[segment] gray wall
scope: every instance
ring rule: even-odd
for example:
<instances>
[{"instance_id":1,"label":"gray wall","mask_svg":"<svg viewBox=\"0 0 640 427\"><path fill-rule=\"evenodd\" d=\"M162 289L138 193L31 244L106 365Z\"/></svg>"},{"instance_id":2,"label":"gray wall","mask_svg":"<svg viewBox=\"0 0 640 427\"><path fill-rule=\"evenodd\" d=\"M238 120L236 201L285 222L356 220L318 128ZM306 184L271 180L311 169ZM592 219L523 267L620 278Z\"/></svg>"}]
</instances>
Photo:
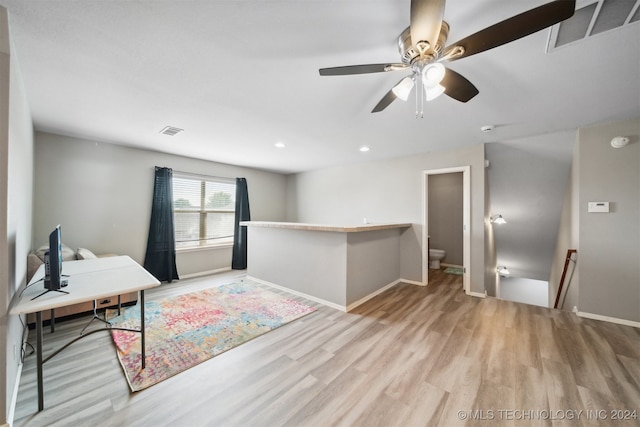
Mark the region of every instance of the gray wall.
<instances>
[{"instance_id":1,"label":"gray wall","mask_svg":"<svg viewBox=\"0 0 640 427\"><path fill-rule=\"evenodd\" d=\"M463 176L461 172L430 175L428 181L429 213L428 217L430 242L431 248L446 250L446 255L442 263L463 266Z\"/></svg>"},{"instance_id":2,"label":"gray wall","mask_svg":"<svg viewBox=\"0 0 640 427\"><path fill-rule=\"evenodd\" d=\"M6 423L11 399L16 383L20 360L20 351L22 344L23 327L18 316L7 316L8 303L16 295L16 290L26 282L26 258L31 245L33 181L33 133L30 113L22 80L16 58L10 54L6 10L0 6L0 127L3 131L0 138L0 263L0 377L0 424Z\"/></svg>"},{"instance_id":3,"label":"gray wall","mask_svg":"<svg viewBox=\"0 0 640 427\"><path fill-rule=\"evenodd\" d=\"M400 229L392 229L352 232L344 232L277 228L250 226L248 230L248 275L333 304L338 308L346 309L399 279L400 275Z\"/></svg>"},{"instance_id":4,"label":"gray wall","mask_svg":"<svg viewBox=\"0 0 640 427\"><path fill-rule=\"evenodd\" d=\"M486 144L486 154L490 164L487 175L491 194L491 210L493 215L502 214L508 224L493 226L497 260L497 264L507 266L512 276L539 280L548 281L553 262L553 254L556 247L557 235L560 223L563 199L569 179L573 148L575 144L575 131L546 134L505 142L497 142Z\"/></svg>"},{"instance_id":5,"label":"gray wall","mask_svg":"<svg viewBox=\"0 0 640 427\"><path fill-rule=\"evenodd\" d=\"M287 214L290 221L344 225L361 224L364 218L373 223L394 222L412 223L413 227L401 235L401 277L407 280L422 281L422 261L423 171L470 165L471 197L471 291L481 293L485 292L484 279L484 199L485 178L484 169L484 144L477 144L469 147L442 152L433 152L387 160L335 167L292 175L288 179Z\"/></svg>"},{"instance_id":6,"label":"gray wall","mask_svg":"<svg viewBox=\"0 0 640 427\"><path fill-rule=\"evenodd\" d=\"M580 129L578 157L579 167L579 230L578 267L580 281L578 310L582 312L640 322L640 120L636 119ZM610 201L611 213L587 213L587 203L591 201ZM614 136L629 136L633 142L623 149L614 149L609 144Z\"/></svg>"},{"instance_id":7,"label":"gray wall","mask_svg":"<svg viewBox=\"0 0 640 427\"><path fill-rule=\"evenodd\" d=\"M278 285L342 306L347 306L346 284L347 270L347 233L284 229L286 228L248 227L248 275Z\"/></svg>"},{"instance_id":8,"label":"gray wall","mask_svg":"<svg viewBox=\"0 0 640 427\"><path fill-rule=\"evenodd\" d=\"M490 220L491 215L490 196L490 189L488 179L488 172L485 167L485 220L484 224L485 236L485 286L487 295L493 297L497 296L497 284L499 277L496 271L497 267L497 254L495 244L495 237L493 229L493 225Z\"/></svg>"},{"instance_id":9,"label":"gray wall","mask_svg":"<svg viewBox=\"0 0 640 427\"><path fill-rule=\"evenodd\" d=\"M85 247L96 253L113 253L129 255L140 264L144 261L149 223L155 166L165 166L180 171L223 177L247 177L252 220L285 221L286 203L286 176L279 174L127 147L38 132L36 136L35 155L35 210L33 246L38 247L46 242L47 235L54 226L61 223L63 242L72 248ZM180 276L196 274L231 267L231 247L213 249L178 252L177 266Z\"/></svg>"},{"instance_id":10,"label":"gray wall","mask_svg":"<svg viewBox=\"0 0 640 427\"><path fill-rule=\"evenodd\" d=\"M347 233L347 249L346 300L347 306L367 297L400 278L400 235L402 231L398 229L391 229L366 232Z\"/></svg>"},{"instance_id":11,"label":"gray wall","mask_svg":"<svg viewBox=\"0 0 640 427\"><path fill-rule=\"evenodd\" d=\"M544 307L548 307L548 282L524 278L506 277L500 277L499 280L500 299L506 300Z\"/></svg>"},{"instance_id":12,"label":"gray wall","mask_svg":"<svg viewBox=\"0 0 640 427\"><path fill-rule=\"evenodd\" d=\"M580 144L574 144L574 160L571 169L570 178L564 198L561 217L553 263L549 278L548 307L554 307L555 301L560 283L568 250L578 248L578 196L579 192L578 185L579 181L578 176L579 167L578 154ZM565 310L571 310L578 305L579 285L578 271L575 263L569 263L560 299L557 308ZM575 253L571 258L576 259Z\"/></svg>"}]
</instances>

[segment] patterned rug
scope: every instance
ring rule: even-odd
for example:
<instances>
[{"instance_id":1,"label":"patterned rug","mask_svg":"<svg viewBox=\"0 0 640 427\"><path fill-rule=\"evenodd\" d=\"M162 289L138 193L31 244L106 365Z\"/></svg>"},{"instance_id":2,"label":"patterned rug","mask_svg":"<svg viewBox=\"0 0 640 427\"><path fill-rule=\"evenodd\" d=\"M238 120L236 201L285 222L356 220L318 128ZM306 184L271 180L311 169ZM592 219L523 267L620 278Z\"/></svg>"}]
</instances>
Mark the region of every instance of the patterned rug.
<instances>
[{"instance_id":1,"label":"patterned rug","mask_svg":"<svg viewBox=\"0 0 640 427\"><path fill-rule=\"evenodd\" d=\"M312 312L314 308L253 285L246 280L205 290L145 303L146 339L146 368L141 370L141 339L139 333L123 331L111 331L120 362L132 391L138 391L153 385L241 344ZM107 310L107 316L114 327L140 328L140 306L132 306L124 309L121 315L117 317L117 310Z\"/></svg>"},{"instance_id":2,"label":"patterned rug","mask_svg":"<svg viewBox=\"0 0 640 427\"><path fill-rule=\"evenodd\" d=\"M447 267L444 271L445 273L457 275L463 275L463 268L455 267Z\"/></svg>"}]
</instances>

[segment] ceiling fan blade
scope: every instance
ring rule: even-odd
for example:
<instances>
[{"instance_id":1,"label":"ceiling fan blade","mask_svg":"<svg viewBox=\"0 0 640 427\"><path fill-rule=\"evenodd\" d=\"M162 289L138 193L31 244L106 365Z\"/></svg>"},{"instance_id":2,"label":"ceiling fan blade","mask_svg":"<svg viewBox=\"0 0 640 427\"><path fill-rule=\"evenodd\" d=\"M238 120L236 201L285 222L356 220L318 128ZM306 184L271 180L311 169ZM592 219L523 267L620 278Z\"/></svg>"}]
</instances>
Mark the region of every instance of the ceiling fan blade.
<instances>
[{"instance_id":1,"label":"ceiling fan blade","mask_svg":"<svg viewBox=\"0 0 640 427\"><path fill-rule=\"evenodd\" d=\"M382 111L392 103L397 97L394 93L392 88L385 95L378 103L373 109L371 112L374 113Z\"/></svg>"},{"instance_id":2,"label":"ceiling fan blade","mask_svg":"<svg viewBox=\"0 0 640 427\"><path fill-rule=\"evenodd\" d=\"M410 33L412 44L418 51L421 56L428 53L433 54L435 48L439 37L445 8L445 0L411 0L410 19ZM424 43L428 41L428 45Z\"/></svg>"},{"instance_id":3,"label":"ceiling fan blade","mask_svg":"<svg viewBox=\"0 0 640 427\"><path fill-rule=\"evenodd\" d=\"M319 69L319 74L322 76L349 75L360 74L374 73L399 70L407 68L407 64L385 63L383 64L373 64L359 65L324 68Z\"/></svg>"},{"instance_id":4,"label":"ceiling fan blade","mask_svg":"<svg viewBox=\"0 0 640 427\"><path fill-rule=\"evenodd\" d=\"M445 94L461 102L466 103L479 93L478 89L468 80L458 73L448 68L447 69L445 75L441 83L445 88Z\"/></svg>"},{"instance_id":5,"label":"ceiling fan blade","mask_svg":"<svg viewBox=\"0 0 640 427\"><path fill-rule=\"evenodd\" d=\"M571 17L575 11L575 0L556 0L507 19L473 34L447 47L442 56L446 55L458 47L464 48L464 53L454 57L450 60L455 60L470 56L516 40L534 33Z\"/></svg>"}]
</instances>

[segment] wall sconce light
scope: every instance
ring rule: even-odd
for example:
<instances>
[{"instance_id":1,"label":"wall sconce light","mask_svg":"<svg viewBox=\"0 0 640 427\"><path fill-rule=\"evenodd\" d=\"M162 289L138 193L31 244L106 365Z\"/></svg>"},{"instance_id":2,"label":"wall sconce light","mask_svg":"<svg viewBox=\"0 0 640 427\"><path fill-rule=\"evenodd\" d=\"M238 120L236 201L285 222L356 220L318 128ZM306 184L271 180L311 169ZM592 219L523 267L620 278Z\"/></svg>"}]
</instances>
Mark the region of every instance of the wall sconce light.
<instances>
[{"instance_id":1,"label":"wall sconce light","mask_svg":"<svg viewBox=\"0 0 640 427\"><path fill-rule=\"evenodd\" d=\"M496 272L501 276L505 277L510 275L510 273L506 266L498 266Z\"/></svg>"},{"instance_id":2,"label":"wall sconce light","mask_svg":"<svg viewBox=\"0 0 640 427\"><path fill-rule=\"evenodd\" d=\"M491 217L491 223L500 224L504 224L508 223L506 221L501 214L499 214Z\"/></svg>"},{"instance_id":3,"label":"wall sconce light","mask_svg":"<svg viewBox=\"0 0 640 427\"><path fill-rule=\"evenodd\" d=\"M614 137L611 141L611 146L614 148L622 148L626 146L630 141L631 140L627 137L620 136Z\"/></svg>"}]
</instances>

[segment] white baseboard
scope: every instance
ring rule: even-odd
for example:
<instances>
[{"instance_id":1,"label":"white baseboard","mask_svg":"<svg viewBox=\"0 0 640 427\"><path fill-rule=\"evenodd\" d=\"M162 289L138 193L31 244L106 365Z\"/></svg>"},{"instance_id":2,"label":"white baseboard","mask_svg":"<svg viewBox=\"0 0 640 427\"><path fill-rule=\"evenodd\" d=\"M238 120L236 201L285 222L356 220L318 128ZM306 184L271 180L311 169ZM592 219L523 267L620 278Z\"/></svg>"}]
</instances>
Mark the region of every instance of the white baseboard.
<instances>
[{"instance_id":1,"label":"white baseboard","mask_svg":"<svg viewBox=\"0 0 640 427\"><path fill-rule=\"evenodd\" d=\"M23 367L23 363L20 363L18 367L14 386L8 410L7 419L7 424L1 427L7 426L11 426L13 423L15 415L15 409L17 402L17 398Z\"/></svg>"},{"instance_id":2,"label":"white baseboard","mask_svg":"<svg viewBox=\"0 0 640 427\"><path fill-rule=\"evenodd\" d=\"M29 329L25 326L23 329L21 345L20 352L21 361L18 366L14 387L8 409L7 414L7 424L0 427L11 426L13 423L15 415L15 410L17 402L17 397L23 368L22 357L22 351L24 347L24 343L27 342ZM24 321L23 324L27 324Z\"/></svg>"},{"instance_id":3,"label":"white baseboard","mask_svg":"<svg viewBox=\"0 0 640 427\"><path fill-rule=\"evenodd\" d=\"M640 328L640 322L606 316L590 313L585 312L581 312L576 310L575 313L580 317L609 322L633 327Z\"/></svg>"},{"instance_id":4,"label":"white baseboard","mask_svg":"<svg viewBox=\"0 0 640 427\"><path fill-rule=\"evenodd\" d=\"M290 293L335 309L345 312L348 311L346 307L314 296L297 291L291 289L271 282L248 275L247 274L247 278L262 284L268 286Z\"/></svg>"},{"instance_id":5,"label":"white baseboard","mask_svg":"<svg viewBox=\"0 0 640 427\"><path fill-rule=\"evenodd\" d=\"M370 294L351 304L347 306L346 311L348 312L376 296L385 291L391 288L401 282L404 282L400 279L399 279L386 285Z\"/></svg>"},{"instance_id":6,"label":"white baseboard","mask_svg":"<svg viewBox=\"0 0 640 427\"><path fill-rule=\"evenodd\" d=\"M180 279L189 279L216 274L232 270L231 267L225 267L223 268L215 269L213 270L209 270L202 272L195 273L182 275L181 274Z\"/></svg>"},{"instance_id":7,"label":"white baseboard","mask_svg":"<svg viewBox=\"0 0 640 427\"><path fill-rule=\"evenodd\" d=\"M472 292L471 291L467 294L474 297L482 298L486 298L486 293Z\"/></svg>"},{"instance_id":8,"label":"white baseboard","mask_svg":"<svg viewBox=\"0 0 640 427\"><path fill-rule=\"evenodd\" d=\"M427 284L420 281L409 280L405 279L400 279L399 278L398 283L405 283L419 286L423 286L423 287L427 286Z\"/></svg>"},{"instance_id":9,"label":"white baseboard","mask_svg":"<svg viewBox=\"0 0 640 427\"><path fill-rule=\"evenodd\" d=\"M444 267L460 268L464 268L462 267L464 266L460 265L445 263L441 262L441 266Z\"/></svg>"},{"instance_id":10,"label":"white baseboard","mask_svg":"<svg viewBox=\"0 0 640 427\"><path fill-rule=\"evenodd\" d=\"M423 285L420 282L410 281L399 279L386 285L372 293L349 305L345 306L328 301L302 292L296 291L286 287L251 276L247 275L247 278L257 282L304 298L344 312L348 312L385 291L402 282L413 284Z\"/></svg>"}]
</instances>

